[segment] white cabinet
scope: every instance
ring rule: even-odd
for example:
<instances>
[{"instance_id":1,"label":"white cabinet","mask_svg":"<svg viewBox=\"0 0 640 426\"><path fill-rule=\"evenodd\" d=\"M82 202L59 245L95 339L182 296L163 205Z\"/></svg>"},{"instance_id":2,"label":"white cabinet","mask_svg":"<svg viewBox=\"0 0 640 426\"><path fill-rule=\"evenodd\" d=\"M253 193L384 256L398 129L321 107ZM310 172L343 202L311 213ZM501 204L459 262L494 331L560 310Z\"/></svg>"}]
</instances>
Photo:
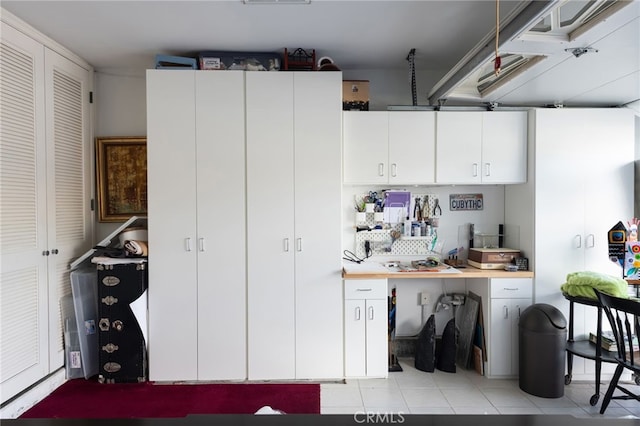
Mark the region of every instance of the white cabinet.
<instances>
[{"instance_id":1,"label":"white cabinet","mask_svg":"<svg viewBox=\"0 0 640 426\"><path fill-rule=\"evenodd\" d=\"M547 303L560 308L565 317L569 318L569 306L559 290L568 273L586 270L621 276L622 268L608 259L608 231L619 221L625 222L633 217L634 135L634 116L632 111L625 108L537 109L531 112L530 131L532 135L529 157L532 178L527 184L505 188L505 221L520 227L520 247L530 259L530 265L535 272L535 303ZM596 319L592 308L576 307L574 330L576 339L585 338L596 329ZM580 377L582 365L574 365L573 378ZM591 371L583 370L589 380L594 380Z\"/></svg>"},{"instance_id":2,"label":"white cabinet","mask_svg":"<svg viewBox=\"0 0 640 426\"><path fill-rule=\"evenodd\" d=\"M344 328L345 350L345 377L388 377L388 319L387 280L374 279L372 280L344 280L344 308L345 324Z\"/></svg>"},{"instance_id":3,"label":"white cabinet","mask_svg":"<svg viewBox=\"0 0 640 426\"><path fill-rule=\"evenodd\" d=\"M248 72L246 78L247 205L248 339L248 377L253 380L338 378L343 376L342 305L340 244L341 166L341 73L277 72Z\"/></svg>"},{"instance_id":4,"label":"white cabinet","mask_svg":"<svg viewBox=\"0 0 640 426\"><path fill-rule=\"evenodd\" d=\"M369 112L349 111L343 113L344 163L344 182L352 184L423 184L434 183L435 131L435 111L381 111Z\"/></svg>"},{"instance_id":5,"label":"white cabinet","mask_svg":"<svg viewBox=\"0 0 640 426\"><path fill-rule=\"evenodd\" d=\"M526 155L527 151L527 111L498 111L484 112L462 111L438 111L436 115L436 182L448 184L477 184L481 183L498 184L522 183L526 181L527 173Z\"/></svg>"},{"instance_id":6,"label":"white cabinet","mask_svg":"<svg viewBox=\"0 0 640 426\"><path fill-rule=\"evenodd\" d=\"M245 171L244 118L244 73L240 71L213 72L178 70L148 70L147 75L148 223L150 252L149 287L149 374L152 381L246 379Z\"/></svg>"},{"instance_id":7,"label":"white cabinet","mask_svg":"<svg viewBox=\"0 0 640 426\"><path fill-rule=\"evenodd\" d=\"M60 303L61 298L70 294L69 264L91 247L93 239L93 215L91 201L93 191L89 101L92 71L90 66L80 61L73 62L41 43L43 37L3 12L0 28L0 88L2 103L0 110L0 194L2 218L0 229L1 273L0 277L2 340L0 345L2 365L1 402L5 401L64 365L63 336Z\"/></svg>"},{"instance_id":8,"label":"white cabinet","mask_svg":"<svg viewBox=\"0 0 640 426\"><path fill-rule=\"evenodd\" d=\"M528 278L497 278L493 279L470 279L467 284L469 289L480 296L482 300L483 319L487 346L487 361L485 365L485 375L490 378L496 378L517 377L519 373L519 332L518 323L520 315L526 308L532 304L532 280Z\"/></svg>"}]
</instances>

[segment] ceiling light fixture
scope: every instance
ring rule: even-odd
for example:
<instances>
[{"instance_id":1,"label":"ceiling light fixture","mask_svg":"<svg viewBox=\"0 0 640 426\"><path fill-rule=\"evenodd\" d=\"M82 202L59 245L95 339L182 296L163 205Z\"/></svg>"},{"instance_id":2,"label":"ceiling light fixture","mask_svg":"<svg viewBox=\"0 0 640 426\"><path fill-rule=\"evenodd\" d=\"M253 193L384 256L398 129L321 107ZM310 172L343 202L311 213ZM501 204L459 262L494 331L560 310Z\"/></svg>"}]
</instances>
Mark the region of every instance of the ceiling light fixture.
<instances>
[{"instance_id":1,"label":"ceiling light fixture","mask_svg":"<svg viewBox=\"0 0 640 426\"><path fill-rule=\"evenodd\" d=\"M571 48L563 49L567 52L571 53L577 58L583 55L583 54L593 52L597 54L598 50L590 47L583 47L581 48Z\"/></svg>"}]
</instances>

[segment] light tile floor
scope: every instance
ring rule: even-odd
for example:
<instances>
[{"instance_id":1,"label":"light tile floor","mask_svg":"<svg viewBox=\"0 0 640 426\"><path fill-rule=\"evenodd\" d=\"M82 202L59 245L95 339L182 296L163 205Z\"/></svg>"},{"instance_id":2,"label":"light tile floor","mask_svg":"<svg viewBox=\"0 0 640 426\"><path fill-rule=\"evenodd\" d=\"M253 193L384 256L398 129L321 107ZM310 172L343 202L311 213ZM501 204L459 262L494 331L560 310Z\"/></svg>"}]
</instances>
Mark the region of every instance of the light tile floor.
<instances>
[{"instance_id":1,"label":"light tile floor","mask_svg":"<svg viewBox=\"0 0 640 426\"><path fill-rule=\"evenodd\" d=\"M322 383L321 388L321 414L352 414L366 412L416 414L552 414L559 415L568 414L576 417L619 418L640 418L640 402L632 400L612 400L604 415L598 414L608 383L601 384L600 392L601 396L596 406L590 406L589 401L595 390L595 383L579 382L574 381L565 388L564 396L560 398L543 398L530 395L520 389L518 380L488 379L471 370L457 369L457 373L448 373L436 370L432 373L424 372L414 368L412 358L400 359L403 372L390 372L388 379L359 379L349 380L345 383ZM635 391L640 391L640 386L633 386Z\"/></svg>"}]
</instances>

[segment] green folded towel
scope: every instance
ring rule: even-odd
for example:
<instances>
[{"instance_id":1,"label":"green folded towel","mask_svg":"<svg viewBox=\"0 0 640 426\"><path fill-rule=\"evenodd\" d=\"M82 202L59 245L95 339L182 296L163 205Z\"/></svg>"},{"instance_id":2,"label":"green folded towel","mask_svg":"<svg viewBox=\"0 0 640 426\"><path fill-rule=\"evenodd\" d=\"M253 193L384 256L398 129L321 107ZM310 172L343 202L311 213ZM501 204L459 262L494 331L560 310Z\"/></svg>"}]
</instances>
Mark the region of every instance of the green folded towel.
<instances>
[{"instance_id":1,"label":"green folded towel","mask_svg":"<svg viewBox=\"0 0 640 426\"><path fill-rule=\"evenodd\" d=\"M604 293L617 297L624 298L628 298L628 283L623 279L600 273L589 271L584 271L580 272L567 273L566 282L560 286L562 292L574 297L580 297L592 299L597 299L594 290L594 288Z\"/></svg>"}]
</instances>

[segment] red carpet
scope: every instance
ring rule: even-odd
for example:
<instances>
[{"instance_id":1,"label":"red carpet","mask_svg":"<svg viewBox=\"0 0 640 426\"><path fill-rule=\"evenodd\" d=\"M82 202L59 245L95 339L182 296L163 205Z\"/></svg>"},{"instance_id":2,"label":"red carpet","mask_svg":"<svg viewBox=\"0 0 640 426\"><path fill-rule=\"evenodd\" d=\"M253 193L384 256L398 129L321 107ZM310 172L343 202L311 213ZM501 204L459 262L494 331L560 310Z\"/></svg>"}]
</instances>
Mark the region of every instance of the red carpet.
<instances>
[{"instance_id":1,"label":"red carpet","mask_svg":"<svg viewBox=\"0 0 640 426\"><path fill-rule=\"evenodd\" d=\"M183 417L189 414L252 414L262 407L268 405L287 414L320 414L320 384L248 384L244 383L230 384L165 384L143 383L101 384L94 380L74 379L66 382L50 395L23 414L20 418L148 418Z\"/></svg>"}]
</instances>

